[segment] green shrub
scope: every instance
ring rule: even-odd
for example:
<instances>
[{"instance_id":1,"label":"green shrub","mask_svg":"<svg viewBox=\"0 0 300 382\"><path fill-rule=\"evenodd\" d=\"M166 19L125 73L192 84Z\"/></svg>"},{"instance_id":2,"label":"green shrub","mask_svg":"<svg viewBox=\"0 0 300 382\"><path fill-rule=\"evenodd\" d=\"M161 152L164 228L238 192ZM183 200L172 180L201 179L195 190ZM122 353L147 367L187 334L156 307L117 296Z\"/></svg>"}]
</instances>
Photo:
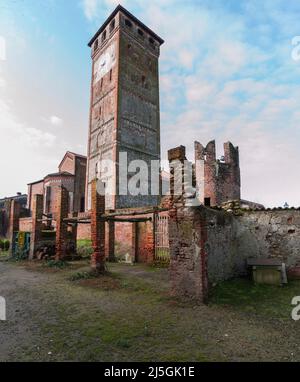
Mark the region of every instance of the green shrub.
<instances>
[{"instance_id":1,"label":"green shrub","mask_svg":"<svg viewBox=\"0 0 300 382\"><path fill-rule=\"evenodd\" d=\"M87 272L78 272L72 275L71 274L70 281L90 280L89 279L97 278L97 274L95 272L91 271Z\"/></svg>"},{"instance_id":2,"label":"green shrub","mask_svg":"<svg viewBox=\"0 0 300 382\"><path fill-rule=\"evenodd\" d=\"M70 265L66 262L61 260L59 261L54 260L51 260L47 261L45 265L50 268L54 268L63 269L69 266Z\"/></svg>"},{"instance_id":3,"label":"green shrub","mask_svg":"<svg viewBox=\"0 0 300 382\"><path fill-rule=\"evenodd\" d=\"M10 244L9 240L4 240L3 249L4 251L8 251L10 247Z\"/></svg>"},{"instance_id":4,"label":"green shrub","mask_svg":"<svg viewBox=\"0 0 300 382\"><path fill-rule=\"evenodd\" d=\"M78 240L77 245L77 254L82 258L90 258L93 253L92 243L91 240Z\"/></svg>"},{"instance_id":5,"label":"green shrub","mask_svg":"<svg viewBox=\"0 0 300 382\"><path fill-rule=\"evenodd\" d=\"M10 243L9 240L4 239L0 239L0 250L4 251L8 251L10 247Z\"/></svg>"}]
</instances>

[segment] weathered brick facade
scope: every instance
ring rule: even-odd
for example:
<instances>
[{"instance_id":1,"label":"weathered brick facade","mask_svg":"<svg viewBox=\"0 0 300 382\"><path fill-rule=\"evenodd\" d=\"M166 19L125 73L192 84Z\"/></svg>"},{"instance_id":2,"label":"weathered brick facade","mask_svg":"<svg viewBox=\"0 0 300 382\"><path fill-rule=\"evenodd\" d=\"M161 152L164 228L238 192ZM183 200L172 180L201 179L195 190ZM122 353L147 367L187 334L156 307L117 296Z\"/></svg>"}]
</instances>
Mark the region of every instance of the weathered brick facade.
<instances>
[{"instance_id":1,"label":"weathered brick facade","mask_svg":"<svg viewBox=\"0 0 300 382\"><path fill-rule=\"evenodd\" d=\"M185 152L185 148L181 146L175 149L169 151L169 157L171 172L171 190L169 218L169 240L171 261L170 266L171 293L175 296L192 298L199 302L205 302L207 298L208 282L206 267L205 233L199 209L188 205L190 196L185 187L189 187L185 179L186 173L183 172L183 165L186 160ZM174 190L178 190L178 184L182 185L182 194L174 195ZM182 178L177 175L181 172Z\"/></svg>"},{"instance_id":2,"label":"weathered brick facade","mask_svg":"<svg viewBox=\"0 0 300 382\"><path fill-rule=\"evenodd\" d=\"M88 45L92 48L93 71L91 90L90 124L88 158L87 193L87 209L90 209L91 182L96 177L111 185L111 195L106 195L106 208L115 210L122 208L153 206L159 205L159 191L157 196L148 195L144 196L140 195L134 196L128 195L126 190L119 190L119 178L128 172L118 167L126 164L124 160L120 160L120 153L126 153L128 164L135 160L144 160L149 170L151 160L160 160L160 129L158 61L162 40L122 7L120 5L104 24ZM101 166L104 160L112 160L116 165L111 176L104 175ZM146 187L149 188L150 172ZM125 182L129 179L125 176Z\"/></svg>"},{"instance_id":3,"label":"weathered brick facade","mask_svg":"<svg viewBox=\"0 0 300 382\"><path fill-rule=\"evenodd\" d=\"M92 255L91 264L93 270L98 273L102 273L106 271L105 262L106 258L105 253L105 222L101 220L101 216L105 213L105 196L99 194L97 190L97 180L94 180L91 184L91 235L93 250L94 251Z\"/></svg>"},{"instance_id":4,"label":"weathered brick facade","mask_svg":"<svg viewBox=\"0 0 300 382\"><path fill-rule=\"evenodd\" d=\"M37 251L39 247L39 242L41 239L41 233L43 226L42 220L43 216L43 195L42 195L36 194L38 195L34 195L33 199L32 216L32 226L31 237L30 248L29 259L32 260L35 258Z\"/></svg>"},{"instance_id":5,"label":"weathered brick facade","mask_svg":"<svg viewBox=\"0 0 300 382\"><path fill-rule=\"evenodd\" d=\"M86 166L87 158L83 156L68 151L61 162L58 167L59 171L57 173L49 174L39 181L28 184L28 197L27 206L32 212L33 206L34 195L38 194L44 196L44 201L43 210L44 214L49 214L55 217L56 207L55 203L61 186L68 190L69 198L68 212L70 213L77 212L75 213L84 212L85 206L85 195L86 173Z\"/></svg>"},{"instance_id":6,"label":"weathered brick facade","mask_svg":"<svg viewBox=\"0 0 300 382\"><path fill-rule=\"evenodd\" d=\"M68 232L68 227L64 220L64 219L68 218L69 202L69 195L68 190L61 186L57 194L56 209L56 250L55 259L58 261L66 259L67 250Z\"/></svg>"}]
</instances>

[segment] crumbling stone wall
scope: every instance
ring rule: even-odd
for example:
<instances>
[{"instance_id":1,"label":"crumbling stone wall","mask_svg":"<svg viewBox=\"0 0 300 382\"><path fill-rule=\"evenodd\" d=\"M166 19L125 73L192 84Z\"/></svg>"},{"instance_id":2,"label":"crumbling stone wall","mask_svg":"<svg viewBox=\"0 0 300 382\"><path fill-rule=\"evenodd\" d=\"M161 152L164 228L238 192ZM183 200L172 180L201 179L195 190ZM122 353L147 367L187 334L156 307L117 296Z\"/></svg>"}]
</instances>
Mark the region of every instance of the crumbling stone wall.
<instances>
[{"instance_id":1,"label":"crumbling stone wall","mask_svg":"<svg viewBox=\"0 0 300 382\"><path fill-rule=\"evenodd\" d=\"M266 210L262 209L258 210L242 209L240 200L226 203L223 208L210 208L203 206L193 205L193 195L188 191L189 185L186 178L186 174L181 168L186 159L184 146L169 151L169 159L171 171L170 191L169 234L171 260L170 269L172 295L192 298L199 302L205 302L208 297L208 285L247 274L247 258L276 258L285 263L289 270L300 269L300 210ZM233 157L232 148L229 143L225 163L229 163L231 159L237 164L237 157ZM206 162L215 157L214 145L211 145L211 151L207 153ZM179 195L173 191L178 189L178 181L183 193ZM182 179L178 179L178 174L182 174Z\"/></svg>"},{"instance_id":2,"label":"crumbling stone wall","mask_svg":"<svg viewBox=\"0 0 300 382\"><path fill-rule=\"evenodd\" d=\"M285 263L289 271L300 266L300 210L272 210L250 211L240 211L236 213L206 209L205 216L207 231L207 239L206 246L207 252L208 276L209 282L214 283L247 274L246 261L249 258L275 258Z\"/></svg>"},{"instance_id":3,"label":"crumbling stone wall","mask_svg":"<svg viewBox=\"0 0 300 382\"><path fill-rule=\"evenodd\" d=\"M239 241L243 240L243 250L248 252L259 257L265 257L276 258L286 263L289 268L300 266L300 210L287 209L287 210L273 209L275 210L251 211L244 211L242 215L234 218L238 222L237 231L237 236Z\"/></svg>"}]
</instances>

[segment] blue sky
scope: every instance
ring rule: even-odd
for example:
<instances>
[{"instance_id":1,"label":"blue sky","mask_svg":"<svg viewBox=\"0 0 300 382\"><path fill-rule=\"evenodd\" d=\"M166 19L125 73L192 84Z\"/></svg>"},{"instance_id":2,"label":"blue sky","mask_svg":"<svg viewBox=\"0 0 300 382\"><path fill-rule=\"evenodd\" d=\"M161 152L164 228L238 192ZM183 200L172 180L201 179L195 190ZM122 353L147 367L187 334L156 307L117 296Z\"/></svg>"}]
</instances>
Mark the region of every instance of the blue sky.
<instances>
[{"instance_id":1,"label":"blue sky","mask_svg":"<svg viewBox=\"0 0 300 382\"><path fill-rule=\"evenodd\" d=\"M197 140L205 144L212 139L217 140L219 155L222 155L222 143L229 140L240 147L243 193L244 198L264 203L269 206L280 205L287 201L291 205L300 206L298 169L300 164L300 128L300 61L292 59L292 39L300 34L300 2L296 0L225 0L191 0L187 1L171 0L126 0L120 2L167 41L162 48L160 64L162 152L164 158L169 148L182 144L188 147L189 159L193 159L193 142ZM85 154L87 145L90 75L90 53L87 43L118 2L109 0L0 0L0 41L5 39L6 59L0 59L0 126L1 140L0 155L1 183L0 196L10 195L18 191L26 191L26 184L54 171L67 149Z\"/></svg>"}]
</instances>

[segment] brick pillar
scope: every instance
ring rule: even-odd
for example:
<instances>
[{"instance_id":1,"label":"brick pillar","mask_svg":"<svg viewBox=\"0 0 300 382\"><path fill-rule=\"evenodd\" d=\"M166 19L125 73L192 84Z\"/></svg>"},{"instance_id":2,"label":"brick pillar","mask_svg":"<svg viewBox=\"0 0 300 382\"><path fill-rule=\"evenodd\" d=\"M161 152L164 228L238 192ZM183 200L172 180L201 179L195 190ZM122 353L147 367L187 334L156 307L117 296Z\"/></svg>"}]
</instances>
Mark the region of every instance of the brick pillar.
<instances>
[{"instance_id":1,"label":"brick pillar","mask_svg":"<svg viewBox=\"0 0 300 382\"><path fill-rule=\"evenodd\" d=\"M199 303L205 302L207 297L207 278L206 255L205 249L207 240L205 208L192 206L189 202L191 196L188 188L189 186L184 178L184 172L182 172L183 179L178 179L174 176L181 173L180 166L184 159L185 155L183 148L179 148L169 151L170 167L175 167L175 171L171 172L171 193L169 217L169 233L171 294L174 296L192 299ZM183 182L182 196L174 194L174 188L178 190Z\"/></svg>"},{"instance_id":2,"label":"brick pillar","mask_svg":"<svg viewBox=\"0 0 300 382\"><path fill-rule=\"evenodd\" d=\"M145 248L147 252L147 263L152 264L155 262L155 230L156 212L153 216L152 221L146 223L147 227L147 233L146 248Z\"/></svg>"},{"instance_id":3,"label":"brick pillar","mask_svg":"<svg viewBox=\"0 0 300 382\"><path fill-rule=\"evenodd\" d=\"M78 254L77 253L77 239L78 225L77 223L73 223L71 227L72 238L71 239L72 243L71 247L74 248L74 255ZM78 214L79 213L75 212L70 215L74 218L78 218Z\"/></svg>"},{"instance_id":4,"label":"brick pillar","mask_svg":"<svg viewBox=\"0 0 300 382\"><path fill-rule=\"evenodd\" d=\"M109 221L108 224L108 258L109 262L114 262L116 261L115 252L115 224L113 221Z\"/></svg>"},{"instance_id":5,"label":"brick pillar","mask_svg":"<svg viewBox=\"0 0 300 382\"><path fill-rule=\"evenodd\" d=\"M96 179L92 181L91 188L91 235L93 251L94 251L91 260L91 264L92 270L100 274L106 272L105 257L105 222L100 219L105 212L105 196L98 193L97 188L97 181Z\"/></svg>"},{"instance_id":6,"label":"brick pillar","mask_svg":"<svg viewBox=\"0 0 300 382\"><path fill-rule=\"evenodd\" d=\"M175 201L179 201L182 199L184 192L184 164L186 160L186 149L183 145L174 149L168 150L168 156L170 167L170 196L171 202L175 203Z\"/></svg>"},{"instance_id":7,"label":"brick pillar","mask_svg":"<svg viewBox=\"0 0 300 382\"><path fill-rule=\"evenodd\" d=\"M64 187L60 187L57 193L56 208L56 249L55 260L57 261L64 260L66 256L66 248L68 232L68 227L66 223L64 223L64 219L68 218L69 202L69 193Z\"/></svg>"},{"instance_id":8,"label":"brick pillar","mask_svg":"<svg viewBox=\"0 0 300 382\"><path fill-rule=\"evenodd\" d=\"M13 241L14 237L14 232L15 232L19 231L19 227L20 209L20 204L18 203L14 200L12 200L10 208L9 230L9 234L10 248L9 253L11 257L13 254L13 249L14 245Z\"/></svg>"},{"instance_id":9,"label":"brick pillar","mask_svg":"<svg viewBox=\"0 0 300 382\"><path fill-rule=\"evenodd\" d=\"M32 228L30 245L29 260L33 260L34 259L37 248L38 243L40 239L42 228L43 206L43 195L34 195L33 197L32 218Z\"/></svg>"},{"instance_id":10,"label":"brick pillar","mask_svg":"<svg viewBox=\"0 0 300 382\"><path fill-rule=\"evenodd\" d=\"M131 259L132 263L138 262L137 261L137 257L138 239L138 223L132 223L132 233L131 237L132 241L131 250Z\"/></svg>"}]
</instances>

